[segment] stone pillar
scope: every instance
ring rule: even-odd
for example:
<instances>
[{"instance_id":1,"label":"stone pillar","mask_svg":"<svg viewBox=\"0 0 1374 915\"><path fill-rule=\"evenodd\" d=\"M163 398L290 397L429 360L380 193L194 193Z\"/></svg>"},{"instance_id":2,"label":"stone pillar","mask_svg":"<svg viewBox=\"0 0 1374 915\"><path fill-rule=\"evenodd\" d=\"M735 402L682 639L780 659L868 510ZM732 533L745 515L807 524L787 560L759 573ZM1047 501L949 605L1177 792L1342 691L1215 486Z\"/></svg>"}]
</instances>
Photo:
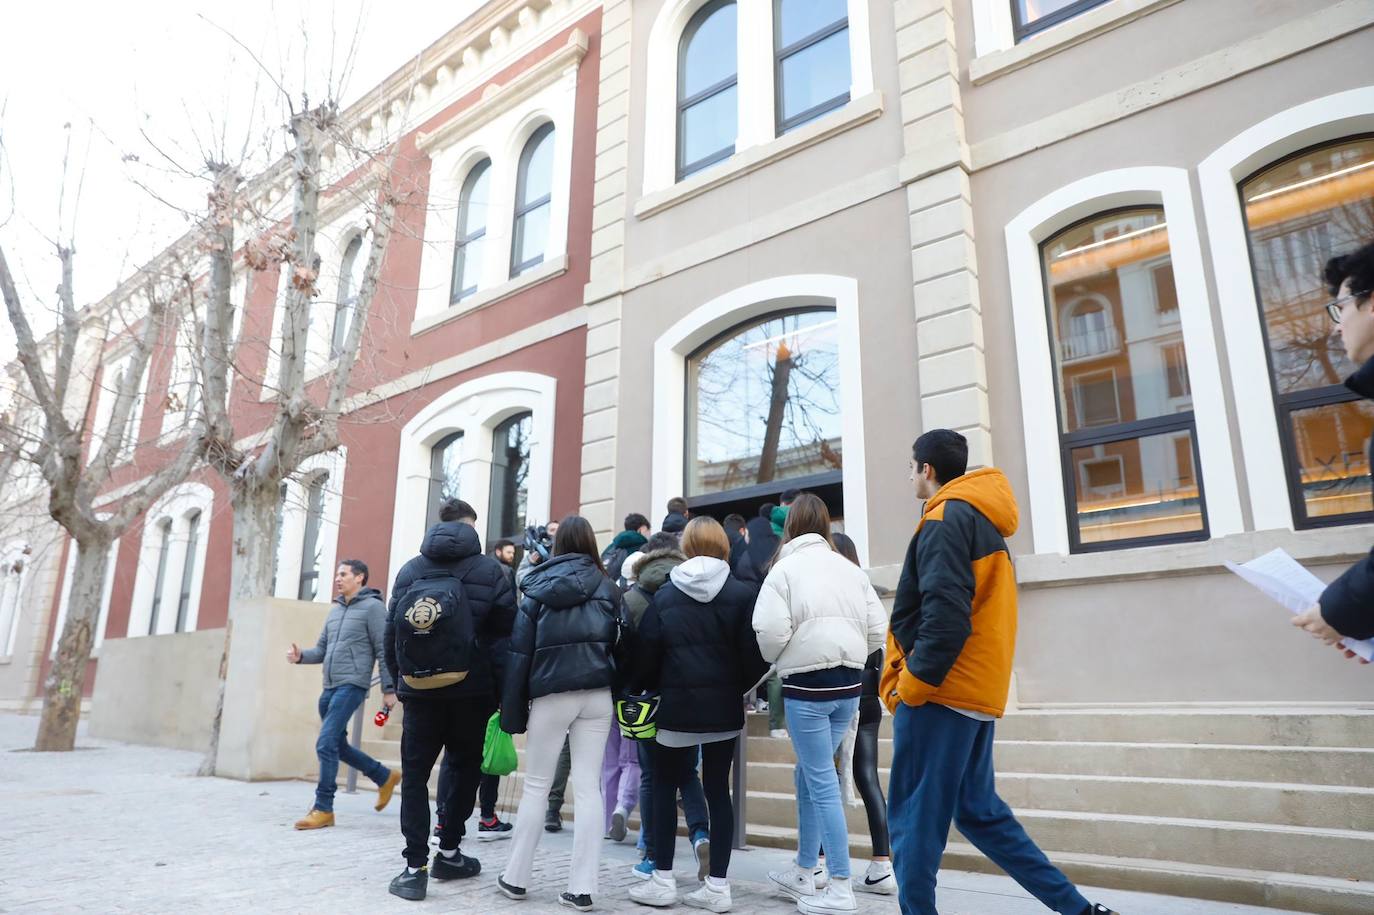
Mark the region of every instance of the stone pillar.
<instances>
[{"instance_id":1,"label":"stone pillar","mask_svg":"<svg viewBox=\"0 0 1374 915\"><path fill-rule=\"evenodd\" d=\"M971 467L991 464L992 451L983 337L969 180L970 161L963 120L952 0L895 0L904 151L900 172L907 194L912 251L913 297L917 330L921 428L954 428L969 438Z\"/></svg>"},{"instance_id":2,"label":"stone pillar","mask_svg":"<svg viewBox=\"0 0 1374 915\"><path fill-rule=\"evenodd\" d=\"M627 175L629 135L631 4L628 0L609 0L603 6L599 100L592 226L590 277L583 297L588 310L580 510L591 522L601 541L608 541L617 528L615 502L621 312L624 264L623 249L628 198Z\"/></svg>"}]
</instances>

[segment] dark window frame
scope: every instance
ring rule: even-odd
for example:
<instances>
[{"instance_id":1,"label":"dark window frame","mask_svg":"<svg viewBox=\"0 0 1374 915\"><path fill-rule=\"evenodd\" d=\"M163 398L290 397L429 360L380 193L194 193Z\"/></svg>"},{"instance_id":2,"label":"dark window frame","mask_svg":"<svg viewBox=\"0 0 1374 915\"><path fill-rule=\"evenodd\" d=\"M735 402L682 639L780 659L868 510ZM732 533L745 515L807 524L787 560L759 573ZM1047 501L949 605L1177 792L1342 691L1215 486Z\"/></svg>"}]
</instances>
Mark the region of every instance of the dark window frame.
<instances>
[{"instance_id":1,"label":"dark window frame","mask_svg":"<svg viewBox=\"0 0 1374 915\"><path fill-rule=\"evenodd\" d=\"M518 165L514 216L511 236L510 275L512 279L543 263L547 252L547 237L545 241L545 250L541 250L538 256L523 262L517 261L523 238L524 220L533 212L544 206L551 206L552 196L552 174L550 178L550 192L533 201L524 201L527 189L529 168L535 152L546 137L553 135L556 144L555 124L547 120L531 133L522 150Z\"/></svg>"},{"instance_id":2,"label":"dark window frame","mask_svg":"<svg viewBox=\"0 0 1374 915\"><path fill-rule=\"evenodd\" d=\"M1018 43L1031 36L1073 18L1095 7L1103 5L1110 0L1080 0L1064 8L1037 18L1029 22L1022 21L1019 3L1015 0L1008 0L1011 10L1014 42Z\"/></svg>"},{"instance_id":3,"label":"dark window frame","mask_svg":"<svg viewBox=\"0 0 1374 915\"><path fill-rule=\"evenodd\" d=\"M298 600L313 601L318 599L318 582L320 577L318 541L323 522L324 508L329 474L325 472L312 477L306 492L306 512L304 533L302 541L301 560L297 597ZM307 584L314 584L315 594L311 596L305 596Z\"/></svg>"},{"instance_id":4,"label":"dark window frame","mask_svg":"<svg viewBox=\"0 0 1374 915\"><path fill-rule=\"evenodd\" d=\"M1361 132L1305 146L1299 150L1265 163L1236 182L1235 189L1239 203L1255 300L1258 315L1285 473L1285 484L1290 503L1291 516L1296 530L1303 530L1354 525L1374 522L1374 511L1327 516L1308 517L1307 504L1301 487L1299 459L1291 419L1293 413L1308 409L1360 401L1362 397L1339 383L1282 395L1278 391L1268 324L1260 291L1244 190L1244 186L1264 172L1322 149L1365 140L1374 140L1374 132Z\"/></svg>"},{"instance_id":5,"label":"dark window frame","mask_svg":"<svg viewBox=\"0 0 1374 915\"><path fill-rule=\"evenodd\" d=\"M480 285L480 272L478 283L472 287L456 288L461 279L466 263L466 250L469 245L486 237L488 229L487 220L483 221L481 228L465 236L464 231L471 202L471 195L476 185L492 168L491 158L484 158L471 168L464 182L460 192L453 263L451 269L450 304L456 304L465 298L476 293Z\"/></svg>"},{"instance_id":6,"label":"dark window frame","mask_svg":"<svg viewBox=\"0 0 1374 915\"><path fill-rule=\"evenodd\" d=\"M735 139L729 145L691 162L685 162L685 117L689 109L713 97L738 85L739 66L738 51L735 51L735 67L732 75L685 98L681 95L685 81L685 51L700 28L711 16L726 6L737 6L736 0L713 0L697 10L689 20L679 40L677 55L676 126L676 180L680 181L689 176L734 155L738 142L738 95L736 99L736 114ZM736 36L738 42L738 9L736 15Z\"/></svg>"},{"instance_id":7,"label":"dark window frame","mask_svg":"<svg viewBox=\"0 0 1374 915\"><path fill-rule=\"evenodd\" d=\"M147 635L155 636L162 603L162 593L164 586L170 550L171 536L173 522L171 518L164 518L156 525L161 534L158 561L154 584L154 589Z\"/></svg>"},{"instance_id":8,"label":"dark window frame","mask_svg":"<svg viewBox=\"0 0 1374 915\"><path fill-rule=\"evenodd\" d=\"M847 7L841 18L796 41L785 47L781 46L782 26L782 8L785 0L773 0L773 17L775 133L780 136L791 130L824 114L842 107L850 101L853 76L853 62L850 58L850 86L842 93L787 118L783 116L784 95L783 90L783 64L785 60L842 31L847 31L849 27Z\"/></svg>"},{"instance_id":9,"label":"dark window frame","mask_svg":"<svg viewBox=\"0 0 1374 915\"><path fill-rule=\"evenodd\" d=\"M1157 204L1136 204L1101 210L1059 228L1038 245L1038 255L1055 393L1055 428L1059 438L1061 473L1071 554L1104 552L1141 547L1206 541L1211 537L1204 476L1201 469L1195 413L1191 409L1161 416L1065 432L1062 368L1055 354L1055 306L1046 265L1045 249L1051 241L1078 227L1116 214L1158 208L1163 216L1164 208ZM1082 541L1077 509L1078 481L1071 454L1075 449L1132 440L1180 431L1188 431L1193 453L1193 477L1198 490L1198 506L1202 522L1200 530L1093 542ZM1127 345L1123 335L1122 346Z\"/></svg>"},{"instance_id":10,"label":"dark window frame","mask_svg":"<svg viewBox=\"0 0 1374 915\"><path fill-rule=\"evenodd\" d=\"M465 432L461 429L445 434L430 447L430 475L428 495L428 506L426 516L426 529L439 521L440 504L443 498L441 474L442 473L441 458L443 451L464 438Z\"/></svg>"}]
</instances>

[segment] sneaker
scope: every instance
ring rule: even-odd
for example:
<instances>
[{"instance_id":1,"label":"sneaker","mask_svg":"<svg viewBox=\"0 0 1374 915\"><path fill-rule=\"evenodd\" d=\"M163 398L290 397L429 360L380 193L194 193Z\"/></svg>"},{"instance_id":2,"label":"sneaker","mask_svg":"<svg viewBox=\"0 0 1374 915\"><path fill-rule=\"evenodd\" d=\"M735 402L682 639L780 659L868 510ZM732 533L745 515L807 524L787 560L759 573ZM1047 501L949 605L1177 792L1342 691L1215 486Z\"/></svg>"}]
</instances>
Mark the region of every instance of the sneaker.
<instances>
[{"instance_id":1,"label":"sneaker","mask_svg":"<svg viewBox=\"0 0 1374 915\"><path fill-rule=\"evenodd\" d=\"M584 912L593 910L592 897L588 894L573 894L569 892L562 892L559 897L559 904L568 907Z\"/></svg>"},{"instance_id":2,"label":"sneaker","mask_svg":"<svg viewBox=\"0 0 1374 915\"><path fill-rule=\"evenodd\" d=\"M413 874L408 866L390 882L389 891L392 895L412 901L420 901L426 898L428 876L426 868L422 866Z\"/></svg>"},{"instance_id":3,"label":"sneaker","mask_svg":"<svg viewBox=\"0 0 1374 915\"><path fill-rule=\"evenodd\" d=\"M697 882L704 882L709 873L710 863L710 842L708 834L703 831L695 834L692 839L693 851L698 865Z\"/></svg>"},{"instance_id":4,"label":"sneaker","mask_svg":"<svg viewBox=\"0 0 1374 915\"><path fill-rule=\"evenodd\" d=\"M829 884L830 876L823 858L814 871L814 884L816 889L820 890Z\"/></svg>"},{"instance_id":5,"label":"sneaker","mask_svg":"<svg viewBox=\"0 0 1374 915\"><path fill-rule=\"evenodd\" d=\"M627 813L623 808L617 806L612 815L611 825L606 837L616 842L624 840L627 834L627 827L626 823Z\"/></svg>"},{"instance_id":6,"label":"sneaker","mask_svg":"<svg viewBox=\"0 0 1374 915\"><path fill-rule=\"evenodd\" d=\"M696 890L683 896L682 900L685 905L718 913L723 913L730 910L732 903L730 888L728 884L720 888L708 880Z\"/></svg>"},{"instance_id":7,"label":"sneaker","mask_svg":"<svg viewBox=\"0 0 1374 915\"><path fill-rule=\"evenodd\" d=\"M662 876L660 872L655 871L651 874L650 879L630 887L628 894L631 900L641 904L659 907L670 906L676 903L678 899L676 884L675 880L671 874L666 877Z\"/></svg>"},{"instance_id":8,"label":"sneaker","mask_svg":"<svg viewBox=\"0 0 1374 915\"><path fill-rule=\"evenodd\" d=\"M790 868L785 871L769 872L769 878L775 887L798 901L804 897L810 897L816 894L814 870L801 868L794 863Z\"/></svg>"},{"instance_id":9,"label":"sneaker","mask_svg":"<svg viewBox=\"0 0 1374 915\"><path fill-rule=\"evenodd\" d=\"M527 898L527 892L525 888L515 886L506 882L501 875L498 879L498 888L501 893L507 897L514 900L523 900Z\"/></svg>"},{"instance_id":10,"label":"sneaker","mask_svg":"<svg viewBox=\"0 0 1374 915\"><path fill-rule=\"evenodd\" d=\"M374 807L375 811L381 811L389 804L396 788L400 783L402 775L399 771L392 770L385 781L378 788L378 797Z\"/></svg>"},{"instance_id":11,"label":"sneaker","mask_svg":"<svg viewBox=\"0 0 1374 915\"><path fill-rule=\"evenodd\" d=\"M477 832L479 840L488 840L509 838L513 828L511 823L501 821L494 815L490 820L480 819Z\"/></svg>"},{"instance_id":12,"label":"sneaker","mask_svg":"<svg viewBox=\"0 0 1374 915\"><path fill-rule=\"evenodd\" d=\"M459 851L451 857L443 855L442 851L435 855L430 869L435 879L439 881L468 878L473 877L480 873L481 867L480 863L477 859L464 855Z\"/></svg>"},{"instance_id":13,"label":"sneaker","mask_svg":"<svg viewBox=\"0 0 1374 915\"><path fill-rule=\"evenodd\" d=\"M836 878L831 880L826 888L812 896L798 899L797 908L804 915L846 915L858 909L849 878Z\"/></svg>"},{"instance_id":14,"label":"sneaker","mask_svg":"<svg viewBox=\"0 0 1374 915\"><path fill-rule=\"evenodd\" d=\"M563 822L560 813L554 810L550 810L546 812L545 825L544 827L546 832L553 833L560 832L563 828Z\"/></svg>"},{"instance_id":15,"label":"sneaker","mask_svg":"<svg viewBox=\"0 0 1374 915\"><path fill-rule=\"evenodd\" d=\"M769 731L769 736L776 739L781 739L785 740L789 738L789 732L785 729L773 729Z\"/></svg>"},{"instance_id":16,"label":"sneaker","mask_svg":"<svg viewBox=\"0 0 1374 915\"><path fill-rule=\"evenodd\" d=\"M309 830L335 826L334 814L316 809L311 809L306 816L294 824L295 830Z\"/></svg>"},{"instance_id":17,"label":"sneaker","mask_svg":"<svg viewBox=\"0 0 1374 915\"><path fill-rule=\"evenodd\" d=\"M654 870L654 864L651 859L645 858L632 868L632 873L637 879L647 880L651 878Z\"/></svg>"},{"instance_id":18,"label":"sneaker","mask_svg":"<svg viewBox=\"0 0 1374 915\"><path fill-rule=\"evenodd\" d=\"M855 891L886 895L894 895L897 891L897 885L892 867L889 862L874 862L870 863L867 871L862 879L852 881L852 887Z\"/></svg>"}]
</instances>

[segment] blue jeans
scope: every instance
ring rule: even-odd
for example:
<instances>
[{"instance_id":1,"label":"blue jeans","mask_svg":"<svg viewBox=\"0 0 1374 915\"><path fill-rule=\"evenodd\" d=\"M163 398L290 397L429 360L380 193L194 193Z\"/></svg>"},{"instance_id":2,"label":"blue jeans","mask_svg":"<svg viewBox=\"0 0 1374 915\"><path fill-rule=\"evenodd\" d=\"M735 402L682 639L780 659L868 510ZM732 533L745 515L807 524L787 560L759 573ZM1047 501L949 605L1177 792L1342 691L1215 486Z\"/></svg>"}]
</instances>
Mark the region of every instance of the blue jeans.
<instances>
[{"instance_id":1,"label":"blue jeans","mask_svg":"<svg viewBox=\"0 0 1374 915\"><path fill-rule=\"evenodd\" d=\"M902 915L936 915L936 876L952 823L971 843L1052 911L1074 915L1088 911L1089 903L1063 873L1056 868L1036 846L995 790L993 762L994 722L977 721L941 705L929 704L917 707L899 705L893 720L893 756L888 793L892 858L899 889L899 901Z\"/></svg>"},{"instance_id":2,"label":"blue jeans","mask_svg":"<svg viewBox=\"0 0 1374 915\"><path fill-rule=\"evenodd\" d=\"M388 779L391 773L384 765L349 744L347 737L348 723L367 695L367 690L350 684L323 690L318 703L318 710L322 723L316 747L319 764L319 777L314 808L324 812L333 812L333 802L340 762L351 766L380 786Z\"/></svg>"},{"instance_id":3,"label":"blue jeans","mask_svg":"<svg viewBox=\"0 0 1374 915\"><path fill-rule=\"evenodd\" d=\"M709 830L708 809L703 787L695 770L688 778L680 790L684 813L690 838L694 841L699 835L707 834ZM640 781L640 799L648 799L653 797L653 778L652 751L653 741L637 741L637 748L641 772ZM641 828L637 847L644 851L649 860L655 860L652 836L652 803L642 801L640 807Z\"/></svg>"},{"instance_id":4,"label":"blue jeans","mask_svg":"<svg viewBox=\"0 0 1374 915\"><path fill-rule=\"evenodd\" d=\"M822 842L827 853L827 864L831 875L841 878L850 877L850 862L846 820L834 759L851 721L857 715L859 699L855 698L825 701L790 700L785 703L787 727L798 761L795 772L799 827L797 864L804 869L813 868L817 865Z\"/></svg>"}]
</instances>

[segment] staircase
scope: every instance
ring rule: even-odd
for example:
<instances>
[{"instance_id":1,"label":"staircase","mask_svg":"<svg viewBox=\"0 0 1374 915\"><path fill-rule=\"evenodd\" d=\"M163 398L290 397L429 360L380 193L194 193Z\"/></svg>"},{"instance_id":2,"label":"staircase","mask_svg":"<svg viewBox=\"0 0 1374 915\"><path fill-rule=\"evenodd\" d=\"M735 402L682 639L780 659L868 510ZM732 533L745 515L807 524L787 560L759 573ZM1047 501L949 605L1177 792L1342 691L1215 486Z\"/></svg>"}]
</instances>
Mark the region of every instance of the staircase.
<instances>
[{"instance_id":1,"label":"staircase","mask_svg":"<svg viewBox=\"0 0 1374 915\"><path fill-rule=\"evenodd\" d=\"M1072 879L1085 885L1169 894L1311 912L1367 915L1374 911L1374 709L1357 710L1242 709L1022 711L999 721L995 755L999 790L1036 841ZM797 840L791 743L768 737L766 715L748 716L747 837L749 844L793 848ZM400 709L383 730L365 722L363 750L393 767L399 765ZM942 867L953 870L997 872L994 866L954 831ZM852 854L866 858L871 852L863 807L847 807ZM891 757L890 718L883 718L879 774L886 785ZM501 805L512 813L519 795L519 773L502 782ZM570 818L573 798L569 791L563 817Z\"/></svg>"}]
</instances>

